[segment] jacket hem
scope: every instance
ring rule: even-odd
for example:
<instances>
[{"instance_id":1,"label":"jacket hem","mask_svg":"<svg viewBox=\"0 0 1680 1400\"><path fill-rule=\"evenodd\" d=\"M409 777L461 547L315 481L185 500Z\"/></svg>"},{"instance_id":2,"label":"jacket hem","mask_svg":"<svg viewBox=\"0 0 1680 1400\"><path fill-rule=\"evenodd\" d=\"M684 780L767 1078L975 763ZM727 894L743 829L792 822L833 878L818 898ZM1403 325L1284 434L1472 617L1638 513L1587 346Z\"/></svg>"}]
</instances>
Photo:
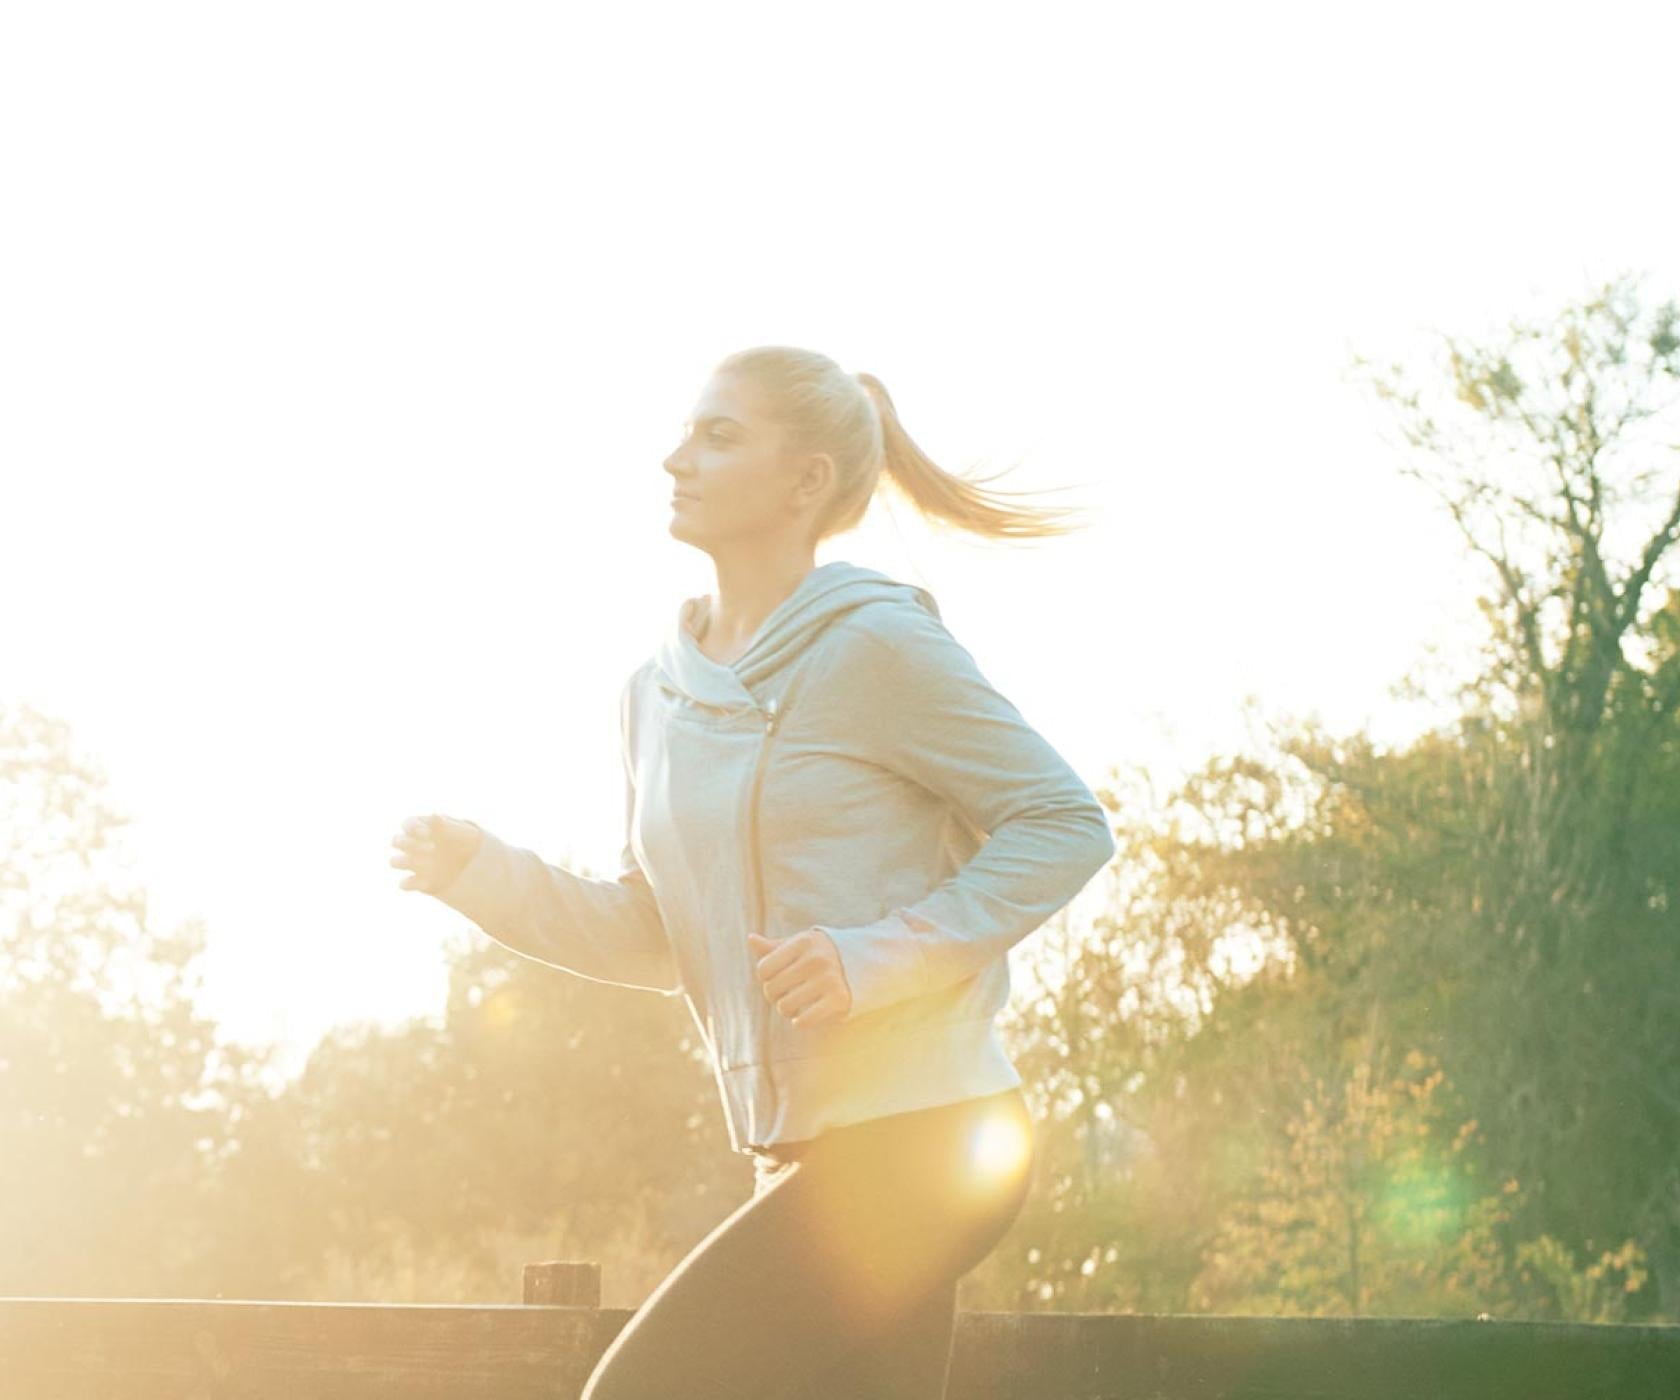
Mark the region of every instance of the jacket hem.
<instances>
[{"instance_id":1,"label":"jacket hem","mask_svg":"<svg viewBox=\"0 0 1680 1400\"><path fill-rule=\"evenodd\" d=\"M717 1074L728 1116L732 1150L744 1154L785 1141L802 1141L836 1128L878 1117L936 1107L1013 1088L1024 1082L998 1037L994 1016L937 1024L914 1031L900 1031L868 1045L771 1063L768 1075L764 1063L731 1066ZM774 1094L769 1094L766 1080L773 1080ZM774 1118L767 1110L774 1102Z\"/></svg>"}]
</instances>

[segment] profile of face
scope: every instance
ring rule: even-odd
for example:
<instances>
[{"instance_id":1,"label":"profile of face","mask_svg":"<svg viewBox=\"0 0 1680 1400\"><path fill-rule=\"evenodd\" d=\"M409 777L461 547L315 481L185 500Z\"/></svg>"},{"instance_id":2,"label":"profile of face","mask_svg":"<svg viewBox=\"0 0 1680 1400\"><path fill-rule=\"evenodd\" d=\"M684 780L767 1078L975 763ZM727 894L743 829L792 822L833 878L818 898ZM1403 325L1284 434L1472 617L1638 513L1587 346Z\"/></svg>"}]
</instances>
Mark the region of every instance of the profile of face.
<instances>
[{"instance_id":1,"label":"profile of face","mask_svg":"<svg viewBox=\"0 0 1680 1400\"><path fill-rule=\"evenodd\" d=\"M672 480L670 531L674 536L702 545L788 533L803 539L832 479L832 460L822 453L790 458L785 427L770 416L768 404L756 383L747 376L722 372L711 377L683 426L683 438L663 463Z\"/></svg>"}]
</instances>

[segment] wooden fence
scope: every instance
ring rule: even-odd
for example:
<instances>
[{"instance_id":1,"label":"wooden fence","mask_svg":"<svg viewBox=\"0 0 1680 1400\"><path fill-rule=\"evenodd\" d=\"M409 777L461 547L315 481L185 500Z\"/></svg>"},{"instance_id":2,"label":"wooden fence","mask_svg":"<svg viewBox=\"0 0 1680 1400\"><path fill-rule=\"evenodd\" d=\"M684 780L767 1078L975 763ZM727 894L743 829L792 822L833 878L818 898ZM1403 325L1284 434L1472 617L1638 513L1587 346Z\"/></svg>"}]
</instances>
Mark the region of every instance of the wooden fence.
<instances>
[{"instance_id":1,"label":"wooden fence","mask_svg":"<svg viewBox=\"0 0 1680 1400\"><path fill-rule=\"evenodd\" d=\"M391 1304L78 1298L0 1298L0 1397L9 1400L503 1400L571 1400L631 1311L600 1308L600 1269L592 1262L527 1265L521 1305ZM1676 1400L1680 1395L1680 1328L1439 1319L1314 1318L1050 1313L959 1313L948 1400L1503 1400Z\"/></svg>"}]
</instances>

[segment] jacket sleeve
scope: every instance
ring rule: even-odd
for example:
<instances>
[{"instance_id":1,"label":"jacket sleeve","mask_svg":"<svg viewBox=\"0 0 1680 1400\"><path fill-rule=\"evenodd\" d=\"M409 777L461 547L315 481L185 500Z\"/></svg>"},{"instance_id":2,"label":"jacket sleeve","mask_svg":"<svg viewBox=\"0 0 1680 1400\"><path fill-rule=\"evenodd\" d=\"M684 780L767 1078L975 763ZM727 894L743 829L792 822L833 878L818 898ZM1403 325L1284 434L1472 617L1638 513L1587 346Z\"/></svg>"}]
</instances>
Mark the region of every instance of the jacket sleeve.
<instances>
[{"instance_id":1,"label":"jacket sleeve","mask_svg":"<svg viewBox=\"0 0 1680 1400\"><path fill-rule=\"evenodd\" d=\"M488 935L514 951L593 981L677 995L683 990L675 957L654 893L635 856L628 833L634 809L634 787L628 742L624 744L626 808L625 838L615 879L590 879L546 862L533 851L510 845L483 828L479 848L464 868L434 896L473 921ZM629 686L621 696L621 715L627 722Z\"/></svg>"},{"instance_id":2,"label":"jacket sleeve","mask_svg":"<svg viewBox=\"0 0 1680 1400\"><path fill-rule=\"evenodd\" d=\"M854 712L868 756L944 798L987 839L958 871L924 897L865 925L819 926L835 943L854 1001L848 1019L976 975L1068 903L1111 858L1117 847L1103 807L1064 759L982 675L969 652L955 640L940 619L919 605L891 611L887 621L858 629L848 688L858 695Z\"/></svg>"}]
</instances>

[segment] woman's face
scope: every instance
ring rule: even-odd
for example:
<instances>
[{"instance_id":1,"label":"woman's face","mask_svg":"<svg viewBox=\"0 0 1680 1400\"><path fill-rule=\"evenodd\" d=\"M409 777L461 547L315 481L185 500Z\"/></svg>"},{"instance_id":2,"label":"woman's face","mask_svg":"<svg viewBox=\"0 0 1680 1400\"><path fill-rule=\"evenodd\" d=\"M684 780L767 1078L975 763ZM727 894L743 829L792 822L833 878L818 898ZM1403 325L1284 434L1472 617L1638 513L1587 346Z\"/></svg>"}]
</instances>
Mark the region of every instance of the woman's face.
<instances>
[{"instance_id":1,"label":"woman's face","mask_svg":"<svg viewBox=\"0 0 1680 1400\"><path fill-rule=\"evenodd\" d=\"M734 538L802 528L800 519L814 509L821 490L822 471L801 477L786 455L784 429L770 418L757 385L744 376L720 372L707 383L683 428L683 438L663 463L672 478L671 531L680 537L711 540Z\"/></svg>"}]
</instances>

